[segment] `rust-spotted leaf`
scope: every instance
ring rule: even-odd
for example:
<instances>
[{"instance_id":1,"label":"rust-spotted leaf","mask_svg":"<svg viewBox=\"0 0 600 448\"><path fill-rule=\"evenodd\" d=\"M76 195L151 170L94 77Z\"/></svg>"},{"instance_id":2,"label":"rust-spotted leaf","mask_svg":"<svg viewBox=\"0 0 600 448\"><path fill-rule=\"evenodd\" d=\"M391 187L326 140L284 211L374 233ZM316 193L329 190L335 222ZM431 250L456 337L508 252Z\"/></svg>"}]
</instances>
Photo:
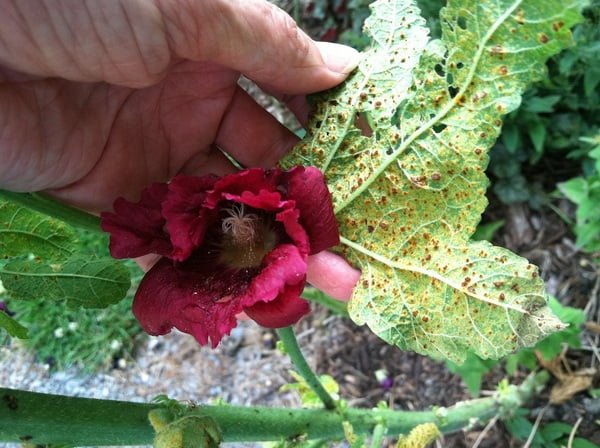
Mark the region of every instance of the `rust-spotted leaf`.
<instances>
[{"instance_id":1,"label":"rust-spotted leaf","mask_svg":"<svg viewBox=\"0 0 600 448\"><path fill-rule=\"evenodd\" d=\"M531 345L547 334L563 326L547 307L547 297L536 267L507 250L470 239L485 208L487 152L499 134L503 115L518 107L525 86L545 75L545 60L572 43L570 27L579 20L583 0L481 0L450 0L441 13L442 39L428 42L426 29L413 0L378 0L372 4L373 14L364 27L373 41L357 71L341 86L318 97L306 136L282 164L314 164L326 173L342 234L342 252L363 274L348 308L354 322L365 324L386 341L420 353L461 362L470 349L483 358L498 358L524 346Z\"/></svg>"}]
</instances>

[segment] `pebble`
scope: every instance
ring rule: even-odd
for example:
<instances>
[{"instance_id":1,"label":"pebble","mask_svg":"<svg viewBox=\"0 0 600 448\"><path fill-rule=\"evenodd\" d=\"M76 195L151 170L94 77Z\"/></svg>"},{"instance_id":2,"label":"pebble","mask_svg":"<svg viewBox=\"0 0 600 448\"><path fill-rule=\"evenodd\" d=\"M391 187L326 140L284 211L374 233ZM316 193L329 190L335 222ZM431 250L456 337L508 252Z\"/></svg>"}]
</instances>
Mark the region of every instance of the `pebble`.
<instances>
[{"instance_id":1,"label":"pebble","mask_svg":"<svg viewBox=\"0 0 600 448\"><path fill-rule=\"evenodd\" d=\"M591 414L596 416L600 415L600 398L590 399L584 399L583 401L584 407L587 412Z\"/></svg>"}]
</instances>

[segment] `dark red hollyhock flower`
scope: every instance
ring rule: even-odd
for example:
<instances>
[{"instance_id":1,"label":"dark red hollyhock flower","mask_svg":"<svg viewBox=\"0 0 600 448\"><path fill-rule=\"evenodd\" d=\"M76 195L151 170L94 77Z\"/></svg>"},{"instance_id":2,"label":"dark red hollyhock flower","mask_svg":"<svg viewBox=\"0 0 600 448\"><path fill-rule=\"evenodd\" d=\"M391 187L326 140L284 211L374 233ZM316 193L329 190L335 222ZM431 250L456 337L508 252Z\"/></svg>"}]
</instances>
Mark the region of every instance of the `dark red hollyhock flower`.
<instances>
[{"instance_id":1,"label":"dark red hollyhock flower","mask_svg":"<svg viewBox=\"0 0 600 448\"><path fill-rule=\"evenodd\" d=\"M210 343L213 347L236 326L236 315L243 312L264 327L279 328L293 324L309 311L308 303L299 297L305 284L307 256L339 244L339 236L330 196L321 171L313 167L297 167L287 171L250 169L220 178L212 175L200 177L177 176L169 183L155 183L144 190L137 204L119 197L114 204L114 213L102 213L102 229L111 234L110 251L115 258L130 258L150 254L163 255L144 277L135 296L132 310L146 332L155 335L166 334L174 327L193 336L203 345Z\"/></svg>"}]
</instances>

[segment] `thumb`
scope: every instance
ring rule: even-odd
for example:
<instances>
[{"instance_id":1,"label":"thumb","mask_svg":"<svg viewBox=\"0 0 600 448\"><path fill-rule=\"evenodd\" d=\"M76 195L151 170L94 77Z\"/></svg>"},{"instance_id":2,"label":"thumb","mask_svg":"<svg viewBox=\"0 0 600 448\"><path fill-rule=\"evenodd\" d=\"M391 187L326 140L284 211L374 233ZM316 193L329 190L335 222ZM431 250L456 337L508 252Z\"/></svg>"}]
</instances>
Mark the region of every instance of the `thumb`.
<instances>
[{"instance_id":1,"label":"thumb","mask_svg":"<svg viewBox=\"0 0 600 448\"><path fill-rule=\"evenodd\" d=\"M308 262L307 281L333 298L342 301L348 301L351 297L354 289L359 279L361 272L353 268L340 256L327 251L324 251L308 257Z\"/></svg>"},{"instance_id":2,"label":"thumb","mask_svg":"<svg viewBox=\"0 0 600 448\"><path fill-rule=\"evenodd\" d=\"M239 71L268 90L288 94L300 94L324 90L340 83L358 65L358 52L350 47L328 43L316 43L304 33L287 13L265 0L224 0L202 1L158 0L157 5L162 14L170 47L175 57L200 61L204 60L224 65Z\"/></svg>"}]
</instances>

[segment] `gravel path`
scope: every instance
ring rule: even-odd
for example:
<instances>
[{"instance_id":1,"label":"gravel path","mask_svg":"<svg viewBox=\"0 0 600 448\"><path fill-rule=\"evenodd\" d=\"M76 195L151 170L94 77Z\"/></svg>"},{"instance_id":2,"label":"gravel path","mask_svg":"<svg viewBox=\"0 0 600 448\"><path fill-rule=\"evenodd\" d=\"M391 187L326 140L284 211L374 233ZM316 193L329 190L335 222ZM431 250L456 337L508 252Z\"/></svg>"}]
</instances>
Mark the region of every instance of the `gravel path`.
<instances>
[{"instance_id":1,"label":"gravel path","mask_svg":"<svg viewBox=\"0 0 600 448\"><path fill-rule=\"evenodd\" d=\"M251 323L243 323L223 345L214 350L199 346L191 337L177 332L158 338L149 338L147 343L140 348L137 358L121 362L121 368L93 375L83 375L75 369L50 373L48 366L35 363L33 355L15 345L0 348L1 364L0 384L4 387L18 388L35 391L86 397L147 401L159 394L168 393L169 397L206 403L215 398L222 398L233 404L253 404L259 401L273 404L282 400L260 390L267 388L277 388L286 381L283 376L290 366L286 358L275 350L263 347L272 337L270 333L262 335L260 330ZM239 388L246 383L255 387Z\"/></svg>"}]
</instances>

